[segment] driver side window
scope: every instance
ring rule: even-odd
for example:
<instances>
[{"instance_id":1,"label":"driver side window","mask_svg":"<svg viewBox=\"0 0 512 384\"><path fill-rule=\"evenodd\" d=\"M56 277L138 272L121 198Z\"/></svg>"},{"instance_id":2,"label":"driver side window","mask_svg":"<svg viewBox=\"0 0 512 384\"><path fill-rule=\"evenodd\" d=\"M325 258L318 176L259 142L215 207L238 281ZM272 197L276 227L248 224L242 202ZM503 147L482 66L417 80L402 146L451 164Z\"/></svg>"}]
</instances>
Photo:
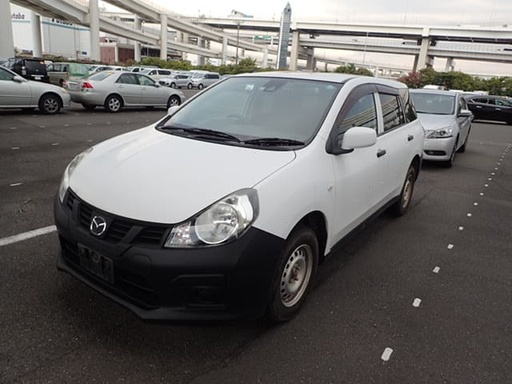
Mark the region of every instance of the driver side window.
<instances>
[{"instance_id":1,"label":"driver side window","mask_svg":"<svg viewBox=\"0 0 512 384\"><path fill-rule=\"evenodd\" d=\"M365 127L377 129L377 122L375 100L373 94L367 94L358 99L350 108L341 122L338 127L338 136L342 136L349 128L358 126L361 127Z\"/></svg>"}]
</instances>

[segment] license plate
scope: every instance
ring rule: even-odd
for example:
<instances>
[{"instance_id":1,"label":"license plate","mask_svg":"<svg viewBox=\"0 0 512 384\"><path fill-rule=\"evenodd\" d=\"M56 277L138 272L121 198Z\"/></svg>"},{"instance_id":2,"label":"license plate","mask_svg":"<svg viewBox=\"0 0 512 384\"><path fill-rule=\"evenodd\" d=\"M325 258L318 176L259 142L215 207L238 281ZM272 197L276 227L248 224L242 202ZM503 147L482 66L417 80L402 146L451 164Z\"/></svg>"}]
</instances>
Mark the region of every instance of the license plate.
<instances>
[{"instance_id":1,"label":"license plate","mask_svg":"<svg viewBox=\"0 0 512 384\"><path fill-rule=\"evenodd\" d=\"M78 245L80 264L82 268L105 281L106 281L112 284L114 283L114 274L113 261L112 259L97 252L80 244Z\"/></svg>"},{"instance_id":2,"label":"license plate","mask_svg":"<svg viewBox=\"0 0 512 384\"><path fill-rule=\"evenodd\" d=\"M77 83L69 83L68 81L68 89L73 90L77 90L79 88Z\"/></svg>"}]
</instances>

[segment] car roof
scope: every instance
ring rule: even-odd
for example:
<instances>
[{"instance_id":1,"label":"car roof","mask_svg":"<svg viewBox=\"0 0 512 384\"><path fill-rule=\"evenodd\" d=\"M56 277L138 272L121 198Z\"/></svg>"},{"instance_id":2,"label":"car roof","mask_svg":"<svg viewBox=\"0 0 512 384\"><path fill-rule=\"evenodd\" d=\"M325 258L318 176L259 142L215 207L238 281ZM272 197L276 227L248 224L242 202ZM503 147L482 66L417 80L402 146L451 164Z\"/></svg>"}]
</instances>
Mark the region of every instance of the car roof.
<instances>
[{"instance_id":1,"label":"car roof","mask_svg":"<svg viewBox=\"0 0 512 384\"><path fill-rule=\"evenodd\" d=\"M443 95L452 96L456 97L457 95L461 95L461 92L450 91L446 90L426 89L410 89L410 93L423 94L428 94Z\"/></svg>"},{"instance_id":2,"label":"car roof","mask_svg":"<svg viewBox=\"0 0 512 384\"><path fill-rule=\"evenodd\" d=\"M338 83L345 83L354 79L367 79L369 84L370 83L386 85L396 88L408 88L405 84L397 81L382 78L357 75L336 73L314 72L300 72L278 71L272 72L259 72L255 73L234 75L233 77L242 77L246 76L257 77L270 77L281 78L296 79L313 80L326 81Z\"/></svg>"}]
</instances>

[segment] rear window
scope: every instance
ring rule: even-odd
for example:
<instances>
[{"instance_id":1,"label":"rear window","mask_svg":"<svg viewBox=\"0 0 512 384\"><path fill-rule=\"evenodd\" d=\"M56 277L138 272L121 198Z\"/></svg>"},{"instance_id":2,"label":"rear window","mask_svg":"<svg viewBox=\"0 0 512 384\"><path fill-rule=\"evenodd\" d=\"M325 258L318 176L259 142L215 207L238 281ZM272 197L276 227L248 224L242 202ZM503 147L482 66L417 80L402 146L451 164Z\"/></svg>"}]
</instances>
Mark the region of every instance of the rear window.
<instances>
[{"instance_id":1,"label":"rear window","mask_svg":"<svg viewBox=\"0 0 512 384\"><path fill-rule=\"evenodd\" d=\"M100 71L88 77L88 79L96 81L101 81L113 75L113 72L107 71Z\"/></svg>"},{"instance_id":2,"label":"rear window","mask_svg":"<svg viewBox=\"0 0 512 384\"><path fill-rule=\"evenodd\" d=\"M25 62L25 66L28 71L32 73L47 73L46 66L44 62L45 61L38 61L26 60Z\"/></svg>"}]
</instances>

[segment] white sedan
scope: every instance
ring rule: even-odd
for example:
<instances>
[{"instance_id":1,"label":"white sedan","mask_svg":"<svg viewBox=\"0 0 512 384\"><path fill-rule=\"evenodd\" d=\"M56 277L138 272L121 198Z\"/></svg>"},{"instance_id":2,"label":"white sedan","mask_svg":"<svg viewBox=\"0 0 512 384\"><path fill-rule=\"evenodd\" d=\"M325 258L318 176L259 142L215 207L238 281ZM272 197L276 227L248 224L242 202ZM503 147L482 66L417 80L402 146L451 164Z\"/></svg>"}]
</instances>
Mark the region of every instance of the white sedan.
<instances>
[{"instance_id":1,"label":"white sedan","mask_svg":"<svg viewBox=\"0 0 512 384\"><path fill-rule=\"evenodd\" d=\"M98 106L103 106L110 112L117 112L126 107L151 107L168 108L179 105L184 101L185 97L181 91L162 86L148 76L138 73L119 71L107 71L109 70L96 73L89 76L78 81L68 81L67 86L73 102L80 103L85 109L93 109Z\"/></svg>"},{"instance_id":2,"label":"white sedan","mask_svg":"<svg viewBox=\"0 0 512 384\"><path fill-rule=\"evenodd\" d=\"M14 72L6 68L0 66L0 108L13 109L20 108L24 110L31 110L38 108L42 113L50 115L56 114L64 107L68 107L70 102L70 95L65 89L50 84L37 81L26 80Z\"/></svg>"}]
</instances>

